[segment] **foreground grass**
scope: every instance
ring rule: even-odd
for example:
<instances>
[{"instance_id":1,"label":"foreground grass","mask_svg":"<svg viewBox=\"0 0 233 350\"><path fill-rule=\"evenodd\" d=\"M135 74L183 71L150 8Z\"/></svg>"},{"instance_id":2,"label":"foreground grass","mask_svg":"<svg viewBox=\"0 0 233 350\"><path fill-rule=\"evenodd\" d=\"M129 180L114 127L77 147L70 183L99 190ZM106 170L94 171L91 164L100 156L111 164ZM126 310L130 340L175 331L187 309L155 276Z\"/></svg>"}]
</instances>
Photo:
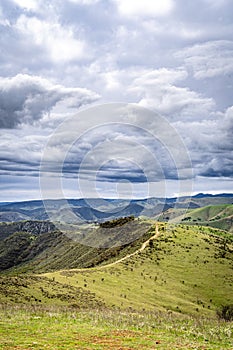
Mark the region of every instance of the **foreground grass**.
<instances>
[{"instance_id":1,"label":"foreground grass","mask_svg":"<svg viewBox=\"0 0 233 350\"><path fill-rule=\"evenodd\" d=\"M232 340L232 323L221 322L215 319L195 318L169 313L149 312L145 313L135 312L127 310L123 311L106 309L99 309L78 311L74 309L69 309L50 307L46 309L41 307L5 306L1 306L0 311L1 322L0 323L0 349L8 350L13 349L24 349L24 350L35 349L108 349L114 350L147 349L232 349L233 344Z\"/></svg>"}]
</instances>

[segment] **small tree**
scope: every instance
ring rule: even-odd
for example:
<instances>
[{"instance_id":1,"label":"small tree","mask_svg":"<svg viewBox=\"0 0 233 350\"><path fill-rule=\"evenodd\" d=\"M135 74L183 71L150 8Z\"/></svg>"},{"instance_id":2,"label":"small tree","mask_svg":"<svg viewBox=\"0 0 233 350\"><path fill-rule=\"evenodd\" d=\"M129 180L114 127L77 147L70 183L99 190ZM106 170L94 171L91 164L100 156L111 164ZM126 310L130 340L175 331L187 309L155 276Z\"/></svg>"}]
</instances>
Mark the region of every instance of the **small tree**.
<instances>
[{"instance_id":1,"label":"small tree","mask_svg":"<svg viewBox=\"0 0 233 350\"><path fill-rule=\"evenodd\" d=\"M154 247L154 244L152 240L150 240L149 243L149 247L152 248Z\"/></svg>"},{"instance_id":2,"label":"small tree","mask_svg":"<svg viewBox=\"0 0 233 350\"><path fill-rule=\"evenodd\" d=\"M217 314L220 319L224 319L226 321L232 321L233 319L233 304L228 304L230 305L223 305L217 310Z\"/></svg>"}]
</instances>

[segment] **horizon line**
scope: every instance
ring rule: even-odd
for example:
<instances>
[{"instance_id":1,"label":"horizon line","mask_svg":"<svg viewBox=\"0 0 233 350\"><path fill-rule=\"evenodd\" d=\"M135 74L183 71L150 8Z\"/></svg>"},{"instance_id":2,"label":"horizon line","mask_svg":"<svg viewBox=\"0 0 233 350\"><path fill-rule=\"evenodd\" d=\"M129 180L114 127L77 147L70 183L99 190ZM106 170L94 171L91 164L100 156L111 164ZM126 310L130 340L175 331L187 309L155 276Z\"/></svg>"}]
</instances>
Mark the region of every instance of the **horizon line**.
<instances>
[{"instance_id":1,"label":"horizon line","mask_svg":"<svg viewBox=\"0 0 233 350\"><path fill-rule=\"evenodd\" d=\"M82 197L74 198L76 197L56 198L48 198L44 199L40 198L34 199L16 200L8 201L0 201L0 204L6 204L21 203L37 201L43 201L41 202L48 201L52 201L73 200L95 200L99 199L106 200L126 200L131 201L136 200L141 201L139 200L160 199L175 199L185 197L191 197L189 198L195 197L199 195L211 196L228 195L232 195L233 197L233 192L220 192L216 193L206 192L195 192L191 195L185 194L177 196L165 197L156 196L150 197L142 197L126 198L106 197Z\"/></svg>"}]
</instances>

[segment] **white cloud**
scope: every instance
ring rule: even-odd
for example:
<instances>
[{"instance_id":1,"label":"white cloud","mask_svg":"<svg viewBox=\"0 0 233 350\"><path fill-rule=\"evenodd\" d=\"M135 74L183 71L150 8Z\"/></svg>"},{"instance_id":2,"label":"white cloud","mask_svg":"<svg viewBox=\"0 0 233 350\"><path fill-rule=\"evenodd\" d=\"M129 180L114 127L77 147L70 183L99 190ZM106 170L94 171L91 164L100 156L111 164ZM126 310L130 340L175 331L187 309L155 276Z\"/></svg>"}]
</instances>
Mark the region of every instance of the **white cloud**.
<instances>
[{"instance_id":1,"label":"white cloud","mask_svg":"<svg viewBox=\"0 0 233 350\"><path fill-rule=\"evenodd\" d=\"M184 59L185 64L193 69L193 74L196 79L211 78L217 76L228 74L233 72L233 41L220 40L218 41L209 41L202 44L197 44L191 47L184 49L177 54L176 53L176 57Z\"/></svg>"},{"instance_id":2,"label":"white cloud","mask_svg":"<svg viewBox=\"0 0 233 350\"><path fill-rule=\"evenodd\" d=\"M67 0L69 1L76 4L85 5L93 5L97 3L98 2L100 1L98 0Z\"/></svg>"},{"instance_id":3,"label":"white cloud","mask_svg":"<svg viewBox=\"0 0 233 350\"><path fill-rule=\"evenodd\" d=\"M23 37L27 39L30 44L35 46L40 47L45 50L50 59L55 63L63 62L67 62L75 60L80 60L86 58L90 55L90 51L91 50L87 49L85 41L81 39L75 39L73 31L71 27L62 27L60 23L56 21L51 22L47 21L41 20L35 17L28 17L22 14L17 21L15 28L20 32Z\"/></svg>"},{"instance_id":4,"label":"white cloud","mask_svg":"<svg viewBox=\"0 0 233 350\"><path fill-rule=\"evenodd\" d=\"M5 17L2 10L1 5L0 7L0 25L5 26L9 26L10 24L9 20L6 18Z\"/></svg>"},{"instance_id":5,"label":"white cloud","mask_svg":"<svg viewBox=\"0 0 233 350\"><path fill-rule=\"evenodd\" d=\"M40 2L42 1L38 0L13 0L17 5L24 9L29 10L38 10L40 7Z\"/></svg>"},{"instance_id":6,"label":"white cloud","mask_svg":"<svg viewBox=\"0 0 233 350\"><path fill-rule=\"evenodd\" d=\"M136 16L137 17L147 17L162 16L166 15L170 13L174 6L174 2L171 0L155 1L147 0L141 1L143 0L114 0L116 3L118 7L120 13L125 16L132 17Z\"/></svg>"},{"instance_id":7,"label":"white cloud","mask_svg":"<svg viewBox=\"0 0 233 350\"><path fill-rule=\"evenodd\" d=\"M157 84L161 85L168 84L173 84L173 83L184 79L187 78L187 73L185 70L181 69L174 70L172 69L161 68L159 69L151 70L146 72L141 76L135 79L134 82L135 85L139 86L142 84L148 86L154 86Z\"/></svg>"},{"instance_id":8,"label":"white cloud","mask_svg":"<svg viewBox=\"0 0 233 350\"><path fill-rule=\"evenodd\" d=\"M167 41L168 39L174 37L172 38L191 39L189 40L196 39L202 37L203 33L203 29L195 26L191 23L188 23L172 21L166 22L168 21L158 21L154 19L147 18L141 22L142 27L143 27L148 34L148 35L155 36L162 36L166 38Z\"/></svg>"},{"instance_id":9,"label":"white cloud","mask_svg":"<svg viewBox=\"0 0 233 350\"><path fill-rule=\"evenodd\" d=\"M174 70L162 68L157 70L150 71L135 79L132 84L130 89L135 92L140 100L139 104L145 107L151 108L158 112L168 115L171 118L177 117L179 118L183 117L188 118L202 118L211 111L214 106L214 101L210 98L206 98L186 87L180 87L175 85L176 82L184 80L187 78L187 72L183 70Z\"/></svg>"}]
</instances>

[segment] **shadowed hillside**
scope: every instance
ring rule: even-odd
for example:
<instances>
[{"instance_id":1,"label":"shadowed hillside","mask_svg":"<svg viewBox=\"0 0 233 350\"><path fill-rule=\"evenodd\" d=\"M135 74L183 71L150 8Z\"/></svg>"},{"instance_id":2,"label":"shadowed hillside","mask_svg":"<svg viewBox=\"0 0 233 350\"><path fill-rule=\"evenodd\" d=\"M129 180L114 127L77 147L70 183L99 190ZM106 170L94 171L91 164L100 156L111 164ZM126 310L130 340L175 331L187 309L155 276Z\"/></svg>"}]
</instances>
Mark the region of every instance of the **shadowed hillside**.
<instances>
[{"instance_id":1,"label":"shadowed hillside","mask_svg":"<svg viewBox=\"0 0 233 350\"><path fill-rule=\"evenodd\" d=\"M11 273L27 272L29 271L34 272L49 271L67 268L75 268L92 267L108 261L122 257L138 248L145 239L149 238L151 223L141 220L135 220L132 218L122 220L120 227L115 221L106 223L108 227L96 226L96 229L90 231L91 233L82 239L82 244L70 238L63 233L56 231L50 231L55 227L47 222L28 222L0 225L1 229L0 240L0 272L12 268ZM97 238L103 242L111 242L112 247L106 249L100 248L95 248L89 245L94 243ZM114 246L115 241L118 245ZM85 230L88 231L88 225ZM83 242L87 243L85 246ZM127 242L132 241L132 243Z\"/></svg>"}]
</instances>

